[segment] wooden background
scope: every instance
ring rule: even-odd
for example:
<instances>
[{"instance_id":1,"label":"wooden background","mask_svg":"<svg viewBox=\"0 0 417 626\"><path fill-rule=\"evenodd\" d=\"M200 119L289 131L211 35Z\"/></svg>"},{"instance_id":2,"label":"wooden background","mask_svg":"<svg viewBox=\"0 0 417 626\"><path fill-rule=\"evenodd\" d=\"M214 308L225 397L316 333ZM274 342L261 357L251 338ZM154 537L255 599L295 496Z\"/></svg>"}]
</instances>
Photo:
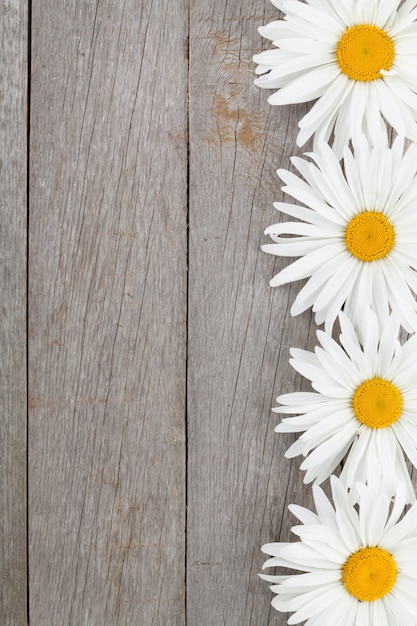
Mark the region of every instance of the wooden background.
<instances>
[{"instance_id":1,"label":"wooden background","mask_svg":"<svg viewBox=\"0 0 417 626\"><path fill-rule=\"evenodd\" d=\"M266 93L254 88L252 55L266 46L256 29L279 14L267 0L71 0L39 1L1 0L0 11L2 52L0 79L0 163L1 167L0 288L2 318L0 342L0 535L1 569L0 623L5 626L176 626L281 626L288 618L270 609L271 591L258 577L264 558L259 549L264 542L290 539L288 503L310 504L310 491L303 486L298 464L282 457L293 437L273 433L279 416L270 413L278 393L299 390L302 380L288 366L289 346L313 347L316 329L309 314L292 319L288 312L299 286L271 289L267 282L285 262L260 252L265 227L277 220L271 203L282 198L275 169L288 166L295 149L296 124L305 107L270 108Z\"/></svg>"}]
</instances>

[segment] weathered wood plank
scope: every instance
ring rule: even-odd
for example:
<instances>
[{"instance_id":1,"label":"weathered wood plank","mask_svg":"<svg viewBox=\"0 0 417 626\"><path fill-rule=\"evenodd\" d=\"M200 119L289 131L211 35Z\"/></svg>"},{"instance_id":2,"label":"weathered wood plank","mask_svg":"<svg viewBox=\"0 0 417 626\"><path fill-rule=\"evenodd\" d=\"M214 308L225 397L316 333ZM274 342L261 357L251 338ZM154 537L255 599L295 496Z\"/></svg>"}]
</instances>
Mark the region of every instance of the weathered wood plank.
<instances>
[{"instance_id":1,"label":"weathered wood plank","mask_svg":"<svg viewBox=\"0 0 417 626\"><path fill-rule=\"evenodd\" d=\"M85 2L80 0L49 2L42 0L33 5L33 39L30 250L30 613L34 626L81 625L184 624L185 414L187 119L187 49L188 13L186 0L139 2L135 0Z\"/></svg>"},{"instance_id":2,"label":"weathered wood plank","mask_svg":"<svg viewBox=\"0 0 417 626\"><path fill-rule=\"evenodd\" d=\"M270 610L271 594L266 583L258 578L264 558L259 549L263 543L290 537L289 528L293 523L287 509L288 502L311 503L310 489L303 487L298 465L282 458L292 437L275 435L273 428L280 419L269 411L279 393L298 390L302 381L288 366L289 346L306 347L314 343L315 327L308 314L295 319L289 316L289 307L299 286L272 290L267 282L286 260L276 261L260 251L264 228L277 219L271 203L282 198L275 169L289 166L289 157L297 152L295 138L303 107L271 108L267 103L267 94L253 87L254 69L251 58L264 45L256 27L278 16L275 8L263 0L243 4L234 0L206 2L195 0L191 14L190 87L190 205L188 438L189 446L187 586L188 624L217 626L285 625L287 617Z\"/></svg>"},{"instance_id":3,"label":"weathered wood plank","mask_svg":"<svg viewBox=\"0 0 417 626\"><path fill-rule=\"evenodd\" d=\"M0 166L2 191L0 195L0 292L1 314L0 353L0 558L1 581L0 602L0 623L6 626L21 626L26 624L27 613L26 530L26 442L27 425L26 394L26 289L27 181L27 68L28 44L27 3L19 0L1 3L0 10L1 67L0 76Z\"/></svg>"}]
</instances>

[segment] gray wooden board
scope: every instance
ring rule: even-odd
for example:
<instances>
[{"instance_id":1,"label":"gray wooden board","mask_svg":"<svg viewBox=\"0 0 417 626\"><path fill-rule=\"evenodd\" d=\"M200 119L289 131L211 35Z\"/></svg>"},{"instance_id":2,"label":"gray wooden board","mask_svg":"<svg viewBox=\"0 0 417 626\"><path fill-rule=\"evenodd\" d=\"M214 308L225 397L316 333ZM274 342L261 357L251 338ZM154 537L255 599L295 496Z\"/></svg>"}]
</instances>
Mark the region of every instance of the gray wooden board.
<instances>
[{"instance_id":1,"label":"gray wooden board","mask_svg":"<svg viewBox=\"0 0 417 626\"><path fill-rule=\"evenodd\" d=\"M26 290L27 154L27 129L26 125L27 105L27 11L26 2L16 0L0 4L1 63L0 80L0 169L1 183L0 206L1 217L0 228L0 292L1 314L0 353L0 562L1 580L0 603L0 624L7 626L20 626L26 623L27 608L26 533L26 418Z\"/></svg>"},{"instance_id":2,"label":"gray wooden board","mask_svg":"<svg viewBox=\"0 0 417 626\"><path fill-rule=\"evenodd\" d=\"M30 613L32 626L119 626L184 624L185 423L187 196L187 66L188 7L185 0L160 0L155 2L58 0L52 3L43 0L33 4L30 213L30 399L30 464L29 471L30 539Z\"/></svg>"},{"instance_id":3,"label":"gray wooden board","mask_svg":"<svg viewBox=\"0 0 417 626\"><path fill-rule=\"evenodd\" d=\"M271 108L266 102L268 94L253 87L254 69L251 56L264 45L256 29L278 14L271 5L261 0L243 4L235 0L207 2L196 0L191 11L190 90L190 238L189 275L188 494L187 608L189 624L213 626L257 626L285 624L288 617L270 609L271 594L266 583L257 578L265 558L260 552L261 544L280 539L289 540L292 521L287 509L288 502L311 505L310 489L303 486L298 464L282 457L293 437L276 435L273 428L280 419L269 412L278 393L299 390L302 379L288 367L289 348L313 346L316 328L308 313L295 319L288 314L299 285L272 290L267 282L287 261L277 261L260 251L265 227L278 220L271 203L282 198L275 169L289 166L289 156L298 152L295 146L297 122L305 107Z\"/></svg>"}]
</instances>

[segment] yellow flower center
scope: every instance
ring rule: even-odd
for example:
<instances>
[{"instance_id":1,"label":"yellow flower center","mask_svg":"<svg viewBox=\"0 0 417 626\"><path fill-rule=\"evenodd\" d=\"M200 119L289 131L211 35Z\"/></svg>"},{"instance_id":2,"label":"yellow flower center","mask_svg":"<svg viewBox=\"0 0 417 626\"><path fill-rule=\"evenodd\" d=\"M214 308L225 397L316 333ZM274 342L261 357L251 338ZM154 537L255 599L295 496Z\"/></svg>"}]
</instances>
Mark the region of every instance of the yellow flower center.
<instances>
[{"instance_id":1,"label":"yellow flower center","mask_svg":"<svg viewBox=\"0 0 417 626\"><path fill-rule=\"evenodd\" d=\"M337 46L336 53L337 61L341 70L349 79L357 81L371 81L382 77L381 73L381 69L388 71L392 66L395 55L394 45L392 40L385 31L372 25L364 24L360 24L346 29Z\"/></svg>"},{"instance_id":2,"label":"yellow flower center","mask_svg":"<svg viewBox=\"0 0 417 626\"><path fill-rule=\"evenodd\" d=\"M352 218L347 227L345 233L345 244L350 253L358 259L365 262L371 262L382 258L387 255L394 246L395 236L394 228L390 221L381 213L374 211L365 211Z\"/></svg>"},{"instance_id":3,"label":"yellow flower center","mask_svg":"<svg viewBox=\"0 0 417 626\"><path fill-rule=\"evenodd\" d=\"M347 591L358 600L370 602L383 598L393 587L395 583L397 575L397 569L395 561L391 554L384 550L378 547L366 547L359 550L351 555L345 563L343 567L342 578L343 583Z\"/></svg>"},{"instance_id":4,"label":"yellow flower center","mask_svg":"<svg viewBox=\"0 0 417 626\"><path fill-rule=\"evenodd\" d=\"M378 377L375 377L362 383L356 390L353 396L352 405L355 416L361 423L370 428L384 428L389 426L398 420L401 415L403 404L402 395L399 389L390 382Z\"/></svg>"}]
</instances>

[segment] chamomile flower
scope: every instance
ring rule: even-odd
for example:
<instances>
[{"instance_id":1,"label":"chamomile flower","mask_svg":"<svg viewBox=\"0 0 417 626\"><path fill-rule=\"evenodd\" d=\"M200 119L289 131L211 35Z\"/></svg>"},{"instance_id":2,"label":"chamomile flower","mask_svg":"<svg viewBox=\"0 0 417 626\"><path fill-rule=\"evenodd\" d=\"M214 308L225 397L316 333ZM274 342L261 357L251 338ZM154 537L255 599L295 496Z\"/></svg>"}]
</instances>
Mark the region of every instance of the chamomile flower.
<instances>
[{"instance_id":1,"label":"chamomile flower","mask_svg":"<svg viewBox=\"0 0 417 626\"><path fill-rule=\"evenodd\" d=\"M293 156L292 163L305 180L286 170L277 170L285 185L282 190L307 206L302 206L281 202L273 205L281 212L302 221L279 223L271 226L265 231L275 243L264 245L263 250L274 255L286 257L301 257L278 273L270 282L273 287L307 278L307 282L299 292L291 309L292 316L312 307L319 325L324 322L329 333L339 310L343 307L355 324L364 307L372 306L382 322L386 318L389 308L398 312L402 326L409 332L417 331L417 306L414 296L417 290L417 145L413 144L404 154L402 141L398 136L392 146L388 148L386 132L382 132L372 148L362 135L353 154L347 147L344 151L343 170L333 150L325 143L320 144L318 152L309 154L313 162Z\"/></svg>"},{"instance_id":2,"label":"chamomile flower","mask_svg":"<svg viewBox=\"0 0 417 626\"><path fill-rule=\"evenodd\" d=\"M383 117L398 133L417 141L417 17L415 0L305 0L276 0L272 2L285 12L284 19L272 22L259 30L262 36L272 41L275 48L254 56L254 61L259 64L256 71L260 76L255 82L259 87L278 90L268 98L271 104L278 105L306 102L318 100L299 123L300 130L297 141L300 147L316 132L316 139L327 141L334 130L334 149L340 157L343 146L362 131L372 139L380 132Z\"/></svg>"},{"instance_id":3,"label":"chamomile flower","mask_svg":"<svg viewBox=\"0 0 417 626\"><path fill-rule=\"evenodd\" d=\"M293 527L292 531L301 541L290 543L272 543L263 546L262 551L270 556L263 567L282 567L298 571L301 573L281 575L261 575L264 579L272 583L271 589L276 595L271 604L277 611L294 612L287 624L298 624L305 621L305 626L413 626L417 625L415 592L417 585L417 503L399 520L405 509L404 490L399 486L393 505L384 490L378 492L362 484L357 485L359 500L358 506L336 478L331 478L333 506L319 486L312 487L317 514L294 504L288 508L302 524Z\"/></svg>"},{"instance_id":4,"label":"chamomile flower","mask_svg":"<svg viewBox=\"0 0 417 626\"><path fill-rule=\"evenodd\" d=\"M342 312L339 317L341 329L340 344L322 331L316 332L320 343L314 353L292 348L290 362L293 368L311 382L314 392L294 392L277 397L280 406L272 410L278 413L296 415L282 419L275 431L282 433L303 432L284 454L288 459L302 454L306 457L300 468L306 471L304 482L323 482L345 457L345 462L340 477L347 487L353 487L356 482L381 481L389 492L394 493L398 481L407 485L407 501L415 501L415 496L405 462L404 453L417 468L417 334L401 345L398 339L399 326L395 316L390 316L383 328L379 327L375 313L364 311L361 329L355 330L347 317Z\"/></svg>"}]
</instances>

